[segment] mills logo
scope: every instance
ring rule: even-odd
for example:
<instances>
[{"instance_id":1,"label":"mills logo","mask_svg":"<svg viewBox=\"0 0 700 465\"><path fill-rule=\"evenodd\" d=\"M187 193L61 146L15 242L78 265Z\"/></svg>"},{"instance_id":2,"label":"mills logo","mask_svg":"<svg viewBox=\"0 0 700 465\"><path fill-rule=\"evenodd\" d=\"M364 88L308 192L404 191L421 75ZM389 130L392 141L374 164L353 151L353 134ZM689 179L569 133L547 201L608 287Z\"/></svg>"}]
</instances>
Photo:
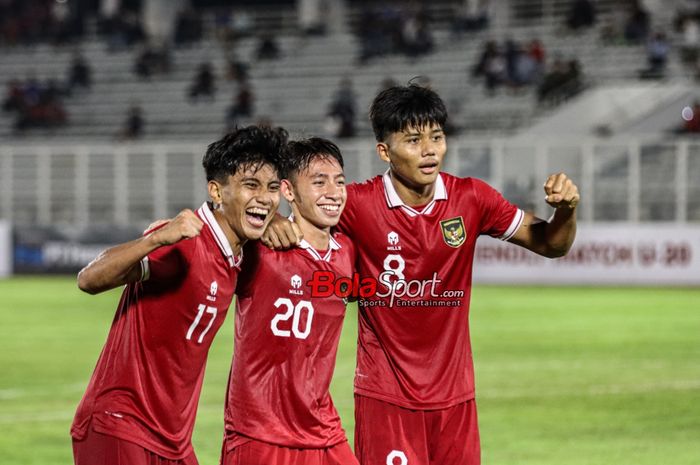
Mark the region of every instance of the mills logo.
<instances>
[{"instance_id":1,"label":"mills logo","mask_svg":"<svg viewBox=\"0 0 700 465\"><path fill-rule=\"evenodd\" d=\"M401 250L401 246L398 245L398 244L400 240L399 236L396 232L392 231L387 234L387 240L389 245L386 250L389 250L394 251Z\"/></svg>"},{"instance_id":2,"label":"mills logo","mask_svg":"<svg viewBox=\"0 0 700 465\"><path fill-rule=\"evenodd\" d=\"M300 289L302 284L302 279L298 274L297 276L296 274L291 277L290 282L292 289L288 290L290 294L299 295L303 295L303 290Z\"/></svg>"},{"instance_id":3,"label":"mills logo","mask_svg":"<svg viewBox=\"0 0 700 465\"><path fill-rule=\"evenodd\" d=\"M388 243L391 245L395 245L398 244L399 240L399 237L397 233L393 231L391 231L387 236Z\"/></svg>"},{"instance_id":4,"label":"mills logo","mask_svg":"<svg viewBox=\"0 0 700 465\"><path fill-rule=\"evenodd\" d=\"M216 296L218 289L218 284L216 281L212 281L210 285L209 295L205 298L210 301L216 301Z\"/></svg>"}]
</instances>

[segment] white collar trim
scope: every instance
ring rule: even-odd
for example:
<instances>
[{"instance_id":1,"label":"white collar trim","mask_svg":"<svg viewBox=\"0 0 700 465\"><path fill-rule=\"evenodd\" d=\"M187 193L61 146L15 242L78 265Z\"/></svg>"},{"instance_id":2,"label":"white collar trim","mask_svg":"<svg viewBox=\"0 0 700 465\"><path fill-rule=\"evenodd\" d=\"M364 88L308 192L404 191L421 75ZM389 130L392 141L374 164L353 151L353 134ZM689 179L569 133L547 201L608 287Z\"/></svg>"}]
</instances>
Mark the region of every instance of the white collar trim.
<instances>
[{"instance_id":1,"label":"white collar trim","mask_svg":"<svg viewBox=\"0 0 700 465\"><path fill-rule=\"evenodd\" d=\"M405 204L398 194L391 181L390 171L388 169L382 177L387 205L391 208L401 207L409 216L414 217L423 214L429 214L433 209L436 201L441 200L447 200L448 196L445 184L440 173L439 173L435 183L435 191L432 199L422 211L418 211L411 207Z\"/></svg>"},{"instance_id":2,"label":"white collar trim","mask_svg":"<svg viewBox=\"0 0 700 465\"><path fill-rule=\"evenodd\" d=\"M231 267L239 267L243 257L243 248L238 256L234 256L230 243L215 218L207 202L205 202L198 210L200 216L209 227L220 249L228 261Z\"/></svg>"},{"instance_id":3,"label":"white collar trim","mask_svg":"<svg viewBox=\"0 0 700 465\"><path fill-rule=\"evenodd\" d=\"M304 239L302 239L299 245L300 248L307 251L315 260L330 262L331 257L333 251L339 250L341 246L335 239L331 234L329 240L329 244L328 249L322 257L320 254L309 242ZM290 221L294 221L294 216L292 212L288 218Z\"/></svg>"}]
</instances>

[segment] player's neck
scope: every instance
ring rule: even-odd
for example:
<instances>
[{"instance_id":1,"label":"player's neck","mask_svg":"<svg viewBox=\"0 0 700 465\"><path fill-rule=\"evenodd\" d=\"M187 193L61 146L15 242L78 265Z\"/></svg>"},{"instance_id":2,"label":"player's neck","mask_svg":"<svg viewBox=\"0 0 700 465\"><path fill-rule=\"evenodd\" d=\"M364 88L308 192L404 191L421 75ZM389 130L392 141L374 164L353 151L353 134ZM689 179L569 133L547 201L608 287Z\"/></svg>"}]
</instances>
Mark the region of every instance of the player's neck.
<instances>
[{"instance_id":1,"label":"player's neck","mask_svg":"<svg viewBox=\"0 0 700 465\"><path fill-rule=\"evenodd\" d=\"M215 219L226 237L232 250L234 256L240 255L243 246L247 240L239 238L226 220L218 210L213 211Z\"/></svg>"},{"instance_id":2,"label":"player's neck","mask_svg":"<svg viewBox=\"0 0 700 465\"><path fill-rule=\"evenodd\" d=\"M295 221L301 230L304 236L304 240L310 244L316 250L328 250L331 235L330 228L320 228L314 225L295 213Z\"/></svg>"},{"instance_id":3,"label":"player's neck","mask_svg":"<svg viewBox=\"0 0 700 465\"><path fill-rule=\"evenodd\" d=\"M426 205L428 203L433 199L435 191L435 182L427 185L420 185L410 184L396 175L392 172L390 172L390 180L400 199L408 206L414 207Z\"/></svg>"}]
</instances>

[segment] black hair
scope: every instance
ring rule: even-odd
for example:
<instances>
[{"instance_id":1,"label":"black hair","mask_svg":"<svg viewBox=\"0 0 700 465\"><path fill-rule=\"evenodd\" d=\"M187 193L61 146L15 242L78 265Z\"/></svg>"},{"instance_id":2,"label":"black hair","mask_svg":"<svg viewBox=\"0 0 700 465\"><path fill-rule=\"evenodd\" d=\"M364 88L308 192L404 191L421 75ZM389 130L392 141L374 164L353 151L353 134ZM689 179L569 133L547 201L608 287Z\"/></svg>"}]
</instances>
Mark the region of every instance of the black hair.
<instances>
[{"instance_id":1,"label":"black hair","mask_svg":"<svg viewBox=\"0 0 700 465\"><path fill-rule=\"evenodd\" d=\"M285 152L288 136L287 131L280 127L274 128L267 126L258 126L252 125L241 128L236 128L219 140L209 145L202 161L203 166L205 170L207 181L215 180L226 185L229 176L234 174L241 168L252 166L255 171L265 164L270 164L280 174L282 161L285 157Z\"/></svg>"},{"instance_id":2,"label":"black hair","mask_svg":"<svg viewBox=\"0 0 700 465\"><path fill-rule=\"evenodd\" d=\"M409 83L407 86L394 86L380 92L375 98L371 105L369 114L376 140L382 142L391 133L400 132L409 127L422 127L434 124L444 127L447 119L447 111L443 101L436 92L427 87Z\"/></svg>"},{"instance_id":3,"label":"black hair","mask_svg":"<svg viewBox=\"0 0 700 465\"><path fill-rule=\"evenodd\" d=\"M318 158L325 159L335 159L341 167L344 167L343 157L337 145L327 139L316 137L288 142L285 160L282 166L280 177L290 179L300 172L308 168L309 164L314 160Z\"/></svg>"}]
</instances>

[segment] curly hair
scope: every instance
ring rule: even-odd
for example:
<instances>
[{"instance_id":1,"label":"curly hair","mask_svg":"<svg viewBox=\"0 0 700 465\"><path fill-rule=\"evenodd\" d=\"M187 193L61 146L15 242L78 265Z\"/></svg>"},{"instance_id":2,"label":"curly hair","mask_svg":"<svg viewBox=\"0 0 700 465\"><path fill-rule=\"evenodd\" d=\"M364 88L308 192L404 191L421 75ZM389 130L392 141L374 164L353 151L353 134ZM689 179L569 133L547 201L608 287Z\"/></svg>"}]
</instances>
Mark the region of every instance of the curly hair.
<instances>
[{"instance_id":1,"label":"curly hair","mask_svg":"<svg viewBox=\"0 0 700 465\"><path fill-rule=\"evenodd\" d=\"M281 170L281 166L285 156L288 134L286 130L280 127L274 128L267 126L260 126L252 125L241 128L236 128L219 140L209 145L202 161L203 166L205 170L207 181L215 180L225 185L229 176L235 174L239 169L251 167L256 170L265 164L271 164L279 174Z\"/></svg>"}]
</instances>

